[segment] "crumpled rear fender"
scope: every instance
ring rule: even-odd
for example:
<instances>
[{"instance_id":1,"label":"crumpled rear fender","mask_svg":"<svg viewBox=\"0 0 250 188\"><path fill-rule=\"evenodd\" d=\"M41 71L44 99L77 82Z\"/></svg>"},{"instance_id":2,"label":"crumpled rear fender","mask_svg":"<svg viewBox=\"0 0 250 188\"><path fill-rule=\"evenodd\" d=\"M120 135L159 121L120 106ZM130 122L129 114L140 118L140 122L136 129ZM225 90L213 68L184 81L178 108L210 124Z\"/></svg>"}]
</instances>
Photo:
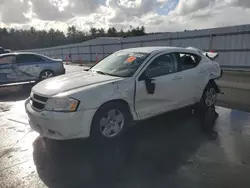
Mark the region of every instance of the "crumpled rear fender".
<instances>
[{"instance_id":1,"label":"crumpled rear fender","mask_svg":"<svg viewBox=\"0 0 250 188\"><path fill-rule=\"evenodd\" d=\"M210 84L214 87L217 93L220 93L221 91L219 87L214 80L210 80L209 83Z\"/></svg>"}]
</instances>

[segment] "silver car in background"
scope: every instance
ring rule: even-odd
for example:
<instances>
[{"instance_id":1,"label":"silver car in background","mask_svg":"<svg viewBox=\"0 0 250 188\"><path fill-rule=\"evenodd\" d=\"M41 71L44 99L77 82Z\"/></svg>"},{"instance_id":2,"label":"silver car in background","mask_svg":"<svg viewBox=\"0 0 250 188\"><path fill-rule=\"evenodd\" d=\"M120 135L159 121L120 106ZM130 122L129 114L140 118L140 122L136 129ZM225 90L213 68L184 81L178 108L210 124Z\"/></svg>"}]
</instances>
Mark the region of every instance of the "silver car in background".
<instances>
[{"instance_id":1,"label":"silver car in background","mask_svg":"<svg viewBox=\"0 0 250 188\"><path fill-rule=\"evenodd\" d=\"M34 81L39 81L52 77L63 74L65 74L65 70L62 59L54 59L38 54L34 53L22 52L18 52L14 53L0 54L0 84L5 84L21 82Z\"/></svg>"}]
</instances>

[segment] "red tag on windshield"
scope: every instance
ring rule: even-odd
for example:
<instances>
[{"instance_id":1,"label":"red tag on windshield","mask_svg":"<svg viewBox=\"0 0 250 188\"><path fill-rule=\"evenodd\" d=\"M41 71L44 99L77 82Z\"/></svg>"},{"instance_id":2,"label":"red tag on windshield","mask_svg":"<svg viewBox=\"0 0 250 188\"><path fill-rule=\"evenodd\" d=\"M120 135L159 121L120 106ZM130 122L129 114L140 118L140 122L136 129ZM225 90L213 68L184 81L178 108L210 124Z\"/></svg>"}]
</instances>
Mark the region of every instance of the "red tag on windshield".
<instances>
[{"instance_id":1,"label":"red tag on windshield","mask_svg":"<svg viewBox=\"0 0 250 188\"><path fill-rule=\"evenodd\" d=\"M126 60L126 62L131 63L135 60L136 60L136 57L132 56L130 57Z\"/></svg>"}]
</instances>

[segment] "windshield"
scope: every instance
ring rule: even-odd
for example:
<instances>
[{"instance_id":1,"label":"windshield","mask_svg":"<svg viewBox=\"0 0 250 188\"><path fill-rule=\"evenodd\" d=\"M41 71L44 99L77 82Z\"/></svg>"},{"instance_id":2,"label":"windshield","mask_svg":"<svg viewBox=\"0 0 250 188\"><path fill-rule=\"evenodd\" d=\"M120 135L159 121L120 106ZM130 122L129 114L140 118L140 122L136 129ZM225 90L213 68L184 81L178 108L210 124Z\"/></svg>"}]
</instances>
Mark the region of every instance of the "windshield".
<instances>
[{"instance_id":1,"label":"windshield","mask_svg":"<svg viewBox=\"0 0 250 188\"><path fill-rule=\"evenodd\" d=\"M122 52L116 52L107 57L98 63L98 64L91 68L91 71L104 74L121 77L129 77L133 76L133 75L144 61L148 56L150 54L144 53L130 52L124 51L120 51Z\"/></svg>"}]
</instances>

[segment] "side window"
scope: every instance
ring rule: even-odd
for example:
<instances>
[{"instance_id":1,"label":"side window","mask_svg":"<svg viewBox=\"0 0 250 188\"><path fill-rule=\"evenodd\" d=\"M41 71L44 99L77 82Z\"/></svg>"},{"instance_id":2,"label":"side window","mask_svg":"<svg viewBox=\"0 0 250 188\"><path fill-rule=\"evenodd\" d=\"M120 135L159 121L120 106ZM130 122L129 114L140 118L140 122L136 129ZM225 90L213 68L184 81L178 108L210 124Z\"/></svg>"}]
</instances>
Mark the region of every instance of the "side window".
<instances>
[{"instance_id":1,"label":"side window","mask_svg":"<svg viewBox=\"0 0 250 188\"><path fill-rule=\"evenodd\" d=\"M44 62L45 60L40 57L36 55L30 54L20 54L19 56L18 54L17 61L19 63L26 63L35 62L33 63L38 62Z\"/></svg>"},{"instance_id":2,"label":"side window","mask_svg":"<svg viewBox=\"0 0 250 188\"><path fill-rule=\"evenodd\" d=\"M199 63L201 59L201 57L199 55L186 53L179 53L179 66L181 70L185 70L195 68Z\"/></svg>"},{"instance_id":3,"label":"side window","mask_svg":"<svg viewBox=\"0 0 250 188\"><path fill-rule=\"evenodd\" d=\"M165 54L163 55L162 55L153 60L149 66L147 67L146 71L146 75L150 78L156 77L169 74L176 72L177 72L178 68L177 67L177 59L175 55L176 54Z\"/></svg>"},{"instance_id":4,"label":"side window","mask_svg":"<svg viewBox=\"0 0 250 188\"><path fill-rule=\"evenodd\" d=\"M15 59L16 59L14 55L8 55L10 56L6 56L0 57L0 64L8 64L15 63Z\"/></svg>"}]
</instances>

